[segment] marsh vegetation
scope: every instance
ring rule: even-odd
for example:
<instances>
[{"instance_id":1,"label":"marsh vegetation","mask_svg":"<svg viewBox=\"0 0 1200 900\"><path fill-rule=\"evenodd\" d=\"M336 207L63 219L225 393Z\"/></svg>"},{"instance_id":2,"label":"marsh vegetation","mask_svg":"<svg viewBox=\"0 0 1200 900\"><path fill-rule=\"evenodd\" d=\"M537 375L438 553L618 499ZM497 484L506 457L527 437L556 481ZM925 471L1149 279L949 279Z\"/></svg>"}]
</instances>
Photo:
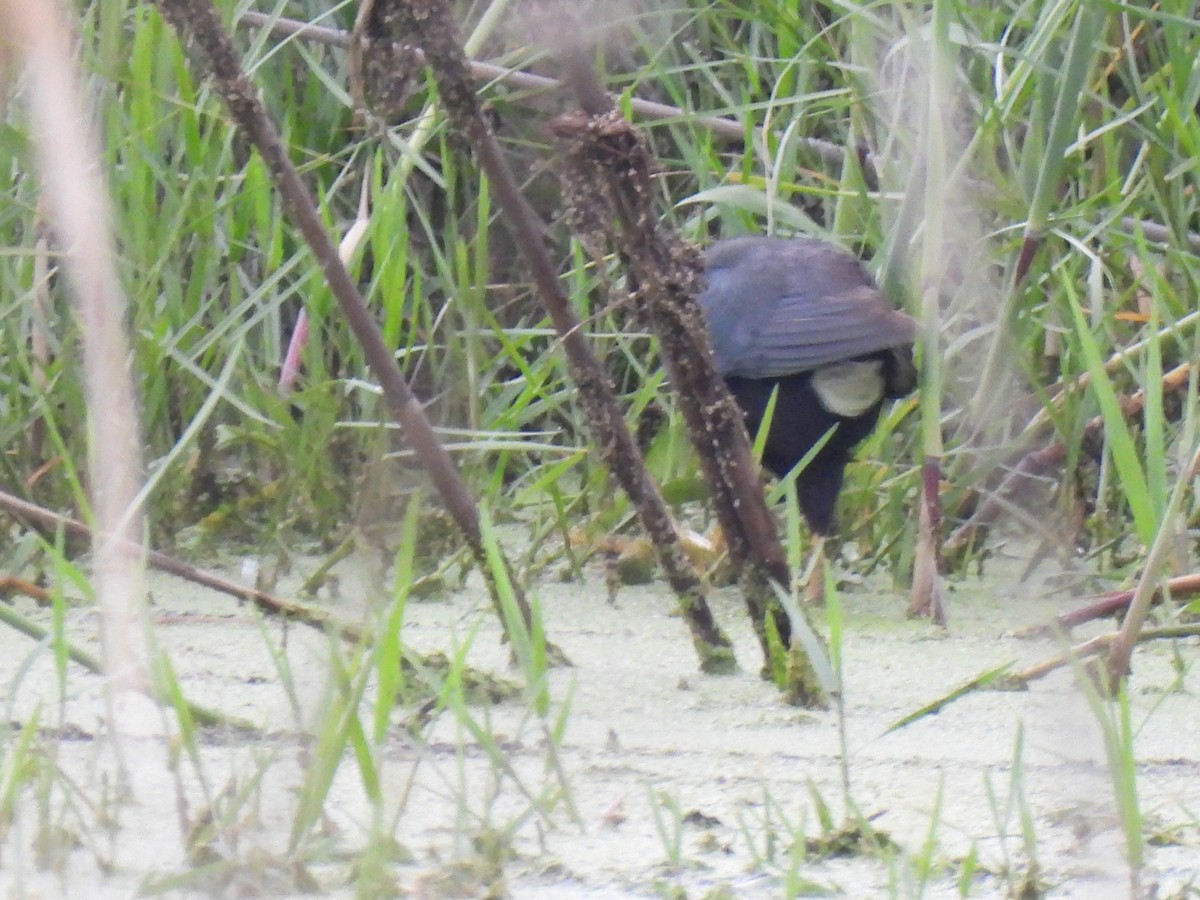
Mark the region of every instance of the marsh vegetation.
<instances>
[{"instance_id":1,"label":"marsh vegetation","mask_svg":"<svg viewBox=\"0 0 1200 900\"><path fill-rule=\"evenodd\" d=\"M186 49L172 24L206 3L114 1L73 5L74 49L107 192L138 416L147 556L147 706L131 716L107 692L88 533L51 513L96 522L98 426L110 413L84 361L96 323L71 297L60 209L43 191L34 50L0 37L5 87L0 154L13 186L0 211L0 441L3 716L0 723L0 881L13 896L156 894L394 896L1196 896L1200 891L1200 733L1194 725L1199 210L1195 187L1200 30L1191 2L772 4L746 0L597 3L574 20L589 60L658 163L639 188L661 231L701 244L744 233L817 235L856 254L893 302L920 321L920 392L889 406L847 470L823 609L802 610L798 591L782 590L783 617L826 703L801 704L772 619L748 620L687 434L686 412L664 371L638 252L604 224L629 198L582 198L564 165L563 130L580 130L576 95L547 81L564 70L562 9L528 2L454 2L468 56L504 69L473 72L481 108L538 224L538 237L579 328L564 338L535 288L507 202L448 92L411 51L380 43L392 10L439 3L216 2L239 63L259 93L317 213L309 224L273 187L281 171L231 111L210 50ZM591 351L612 383L619 415L671 515L687 532L688 569L663 572L641 534L645 511L631 502L578 378L578 350ZM417 402L404 412L343 314L343 290L356 290ZM787 484L769 483L766 496L791 571L802 570L810 541ZM416 406L461 477L466 513L413 449ZM225 576L204 588L168 558ZM311 234L321 224L342 256L323 257ZM113 720L147 725L110 741Z\"/></svg>"}]
</instances>

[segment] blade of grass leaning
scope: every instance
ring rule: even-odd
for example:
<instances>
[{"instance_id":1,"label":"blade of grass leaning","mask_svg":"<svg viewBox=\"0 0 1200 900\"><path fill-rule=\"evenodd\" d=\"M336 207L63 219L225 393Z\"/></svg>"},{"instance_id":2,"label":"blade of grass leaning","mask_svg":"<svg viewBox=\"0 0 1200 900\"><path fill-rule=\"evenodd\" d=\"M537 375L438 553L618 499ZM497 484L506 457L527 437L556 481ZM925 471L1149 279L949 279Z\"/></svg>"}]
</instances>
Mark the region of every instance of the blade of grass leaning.
<instances>
[{"instance_id":1,"label":"blade of grass leaning","mask_svg":"<svg viewBox=\"0 0 1200 900\"><path fill-rule=\"evenodd\" d=\"M513 655L525 678L526 689L539 716L546 717L551 709L547 681L548 659L545 637L541 624L540 609L536 602L531 602L530 608L533 613L527 626L515 604L510 576L499 550L499 544L488 508L483 506L480 518L481 530L490 568L490 578L494 579L506 623L506 630Z\"/></svg>"},{"instance_id":2,"label":"blade of grass leaning","mask_svg":"<svg viewBox=\"0 0 1200 900\"><path fill-rule=\"evenodd\" d=\"M832 696L838 686L838 681L823 641L810 624L807 616L803 614L793 595L776 582L770 581L777 599L791 621L793 641L798 641L801 649L808 659L821 688L826 696Z\"/></svg>"},{"instance_id":3,"label":"blade of grass leaning","mask_svg":"<svg viewBox=\"0 0 1200 900\"><path fill-rule=\"evenodd\" d=\"M975 676L934 700L895 721L883 731L881 736L889 734L927 717L938 714L951 703L973 692L987 687L1003 679L1013 668L1014 662L1007 662Z\"/></svg>"},{"instance_id":4,"label":"blade of grass leaning","mask_svg":"<svg viewBox=\"0 0 1200 900\"><path fill-rule=\"evenodd\" d=\"M1148 548L1153 542L1162 510L1156 510L1130 428L1123 415L1113 383L1104 370L1100 349L1090 326L1084 317L1082 305L1069 276L1065 272L1059 280L1063 288L1075 328L1075 334L1082 352L1090 377L1089 385L1099 405L1105 424L1105 433L1107 445L1118 474L1123 496L1129 506L1139 540ZM1091 299L1093 304L1100 304L1104 298L1094 295Z\"/></svg>"},{"instance_id":5,"label":"blade of grass leaning","mask_svg":"<svg viewBox=\"0 0 1200 900\"><path fill-rule=\"evenodd\" d=\"M1071 664L1077 685L1083 693L1100 729L1104 743L1109 779L1113 792L1113 798L1125 843L1126 860L1130 868L1131 886L1136 886L1145 860L1145 841L1143 833L1143 819L1137 789L1137 763L1134 745L1135 731L1132 725L1128 683L1126 679L1113 686L1098 685L1093 672L1077 657L1071 657ZM1114 693L1117 701L1115 705L1108 701ZM1141 891L1133 890L1131 896L1141 896Z\"/></svg>"},{"instance_id":6,"label":"blade of grass leaning","mask_svg":"<svg viewBox=\"0 0 1200 900\"><path fill-rule=\"evenodd\" d=\"M390 728L390 715L404 689L403 652L404 644L401 634L407 606L409 590L416 576L414 562L423 506L422 496L419 491L409 499L401 529L401 538L394 557L393 596L380 623L380 631L375 638L372 663L376 669L377 683L372 732L375 745L383 745Z\"/></svg>"},{"instance_id":7,"label":"blade of grass leaning","mask_svg":"<svg viewBox=\"0 0 1200 900\"><path fill-rule=\"evenodd\" d=\"M296 856L324 814L327 800L334 778L346 755L347 748L354 750L360 763L357 751L365 745L358 716L363 694L373 674L360 653L354 653L348 663L341 657L340 644L336 638L330 637L327 643L329 654L327 693L324 710L317 722L316 740L311 750L297 793L297 800L287 845L289 856ZM372 783L374 779L364 778L364 785Z\"/></svg>"},{"instance_id":8,"label":"blade of grass leaning","mask_svg":"<svg viewBox=\"0 0 1200 900\"><path fill-rule=\"evenodd\" d=\"M14 820L23 792L35 780L39 765L37 760L40 723L40 707L36 707L16 733L15 739L6 740L4 751L0 756L0 821L10 822Z\"/></svg>"}]
</instances>

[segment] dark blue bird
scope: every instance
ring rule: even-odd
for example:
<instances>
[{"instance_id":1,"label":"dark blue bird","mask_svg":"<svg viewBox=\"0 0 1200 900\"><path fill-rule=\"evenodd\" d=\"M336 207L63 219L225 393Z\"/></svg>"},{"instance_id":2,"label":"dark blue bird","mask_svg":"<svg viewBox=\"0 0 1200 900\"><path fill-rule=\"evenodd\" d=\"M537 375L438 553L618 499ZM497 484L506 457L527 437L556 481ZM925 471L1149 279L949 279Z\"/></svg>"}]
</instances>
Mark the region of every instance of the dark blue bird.
<instances>
[{"instance_id":1,"label":"dark blue bird","mask_svg":"<svg viewBox=\"0 0 1200 900\"><path fill-rule=\"evenodd\" d=\"M837 429L796 480L798 502L809 526L820 538L832 533L844 469L854 449L875 427L885 398L901 398L917 386L911 347L916 335L916 321L887 304L855 256L827 243L807 238L742 237L718 242L707 253L707 290L699 297L710 329L716 366L744 412L751 436L757 433L773 391L779 388L762 462L777 478L786 475L833 426Z\"/></svg>"}]
</instances>

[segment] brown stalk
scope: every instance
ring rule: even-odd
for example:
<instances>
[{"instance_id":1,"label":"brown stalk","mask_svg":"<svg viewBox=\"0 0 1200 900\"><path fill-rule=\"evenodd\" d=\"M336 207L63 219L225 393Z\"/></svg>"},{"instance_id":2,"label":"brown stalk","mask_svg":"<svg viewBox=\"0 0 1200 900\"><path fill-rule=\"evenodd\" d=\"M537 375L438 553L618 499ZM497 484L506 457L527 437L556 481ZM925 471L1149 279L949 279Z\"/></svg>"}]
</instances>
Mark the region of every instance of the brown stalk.
<instances>
[{"instance_id":1,"label":"brown stalk","mask_svg":"<svg viewBox=\"0 0 1200 900\"><path fill-rule=\"evenodd\" d=\"M696 297L701 286L698 255L676 235L661 227L653 203L652 176L657 168L643 135L619 114L592 67L587 46L575 36L584 32L565 23L557 35L566 81L582 107L583 114L559 117L553 127L566 145L569 191L575 203L585 208L583 217L607 226L609 241L621 251L643 317L659 340L661 356L713 495L714 505L742 583L748 610L770 667L774 656L767 619L789 655L783 688L792 701L810 707L828 702L800 642L791 642L791 624L775 597L773 582L786 589L791 577L774 522L766 503L741 412L714 367L708 332ZM620 227L612 228L612 218L591 214L608 206Z\"/></svg>"},{"instance_id":2,"label":"brown stalk","mask_svg":"<svg viewBox=\"0 0 1200 900\"><path fill-rule=\"evenodd\" d=\"M911 618L929 618L933 624L943 627L948 623L940 576L942 553L936 538L942 533L943 511L939 494L941 457L926 457L921 468L921 486L917 552L915 558L910 600L906 613Z\"/></svg>"},{"instance_id":3,"label":"brown stalk","mask_svg":"<svg viewBox=\"0 0 1200 900\"><path fill-rule=\"evenodd\" d=\"M1005 689L1026 688L1028 684L1072 663L1076 660L1098 655L1113 646L1121 636L1120 631L1097 636L1073 647L1068 651L1006 677L997 683ZM1143 630L1138 633L1134 642L1141 643L1158 640L1186 639L1200 635L1200 625L1194 624L1171 626Z\"/></svg>"},{"instance_id":4,"label":"brown stalk","mask_svg":"<svg viewBox=\"0 0 1200 900\"><path fill-rule=\"evenodd\" d=\"M1035 636L1048 632L1069 629L1094 620L1109 617L1127 610L1135 595L1135 589L1122 589L1103 593L1093 597L1081 606L1056 616L1051 624L1024 629L1020 636ZM1200 573L1191 573L1169 579L1152 595L1152 602L1160 603L1167 594L1177 601L1200 595Z\"/></svg>"},{"instance_id":5,"label":"brown stalk","mask_svg":"<svg viewBox=\"0 0 1200 900\"><path fill-rule=\"evenodd\" d=\"M317 607L284 599L258 589L244 586L157 551L147 550L140 545L130 543L127 548L130 553L145 560L147 565L217 591L251 603L267 614L278 615L320 629L336 633L350 641L364 641L367 633L352 624L342 622L325 610ZM93 530L82 522L29 502L0 490L0 507L19 520L40 531L54 532L60 530L67 536L75 538L93 538Z\"/></svg>"},{"instance_id":6,"label":"brown stalk","mask_svg":"<svg viewBox=\"0 0 1200 900\"><path fill-rule=\"evenodd\" d=\"M1104 670L1107 677L1102 684L1114 694L1128 676L1133 649L1139 640L1155 598L1162 588L1163 575L1171 555L1174 533L1174 521L1178 513L1184 486L1192 484L1200 468L1200 449L1197 449L1177 484L1167 505L1158 532L1147 552L1143 568L1118 634L1111 646Z\"/></svg>"},{"instance_id":7,"label":"brown stalk","mask_svg":"<svg viewBox=\"0 0 1200 900\"><path fill-rule=\"evenodd\" d=\"M393 7L397 27L410 30L422 48L437 81L441 102L459 138L474 151L531 273L537 294L560 336L569 367L602 458L635 507L642 526L654 546L657 558L679 600L704 671L725 672L736 667L729 640L714 622L705 598L705 589L681 545L677 529L659 490L646 471L642 456L613 393L611 382L589 346L579 321L561 287L559 276L544 246L542 225L526 202L497 141L480 110L456 25L444 0L408 0Z\"/></svg>"},{"instance_id":8,"label":"brown stalk","mask_svg":"<svg viewBox=\"0 0 1200 900\"><path fill-rule=\"evenodd\" d=\"M201 58L238 127L248 136L266 163L286 212L305 239L324 272L325 278L379 383L389 407L465 539L488 586L496 611L504 622L500 593L487 558L476 504L450 456L438 440L422 406L409 387L368 308L337 254L337 246L323 225L316 204L285 151L276 128L251 81L244 72L233 45L223 27L211 0L154 0L180 36L191 40L199 50ZM531 610L515 578L508 577L525 623L531 623Z\"/></svg>"}]
</instances>

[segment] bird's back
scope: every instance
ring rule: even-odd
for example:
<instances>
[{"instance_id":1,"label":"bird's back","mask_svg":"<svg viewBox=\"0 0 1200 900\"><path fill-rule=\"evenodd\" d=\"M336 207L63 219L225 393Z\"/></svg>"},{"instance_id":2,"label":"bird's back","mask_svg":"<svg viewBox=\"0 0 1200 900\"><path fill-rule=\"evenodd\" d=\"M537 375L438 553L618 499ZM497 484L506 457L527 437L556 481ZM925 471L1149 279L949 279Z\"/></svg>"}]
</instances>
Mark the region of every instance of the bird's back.
<instances>
[{"instance_id":1,"label":"bird's back","mask_svg":"<svg viewBox=\"0 0 1200 900\"><path fill-rule=\"evenodd\" d=\"M892 308L876 289L856 258L831 244L808 238L779 239L759 237L744 237L717 242L707 254L708 289L699 297L711 330L716 366L722 375L755 378L779 377L913 343L916 329L912 318Z\"/></svg>"}]
</instances>

